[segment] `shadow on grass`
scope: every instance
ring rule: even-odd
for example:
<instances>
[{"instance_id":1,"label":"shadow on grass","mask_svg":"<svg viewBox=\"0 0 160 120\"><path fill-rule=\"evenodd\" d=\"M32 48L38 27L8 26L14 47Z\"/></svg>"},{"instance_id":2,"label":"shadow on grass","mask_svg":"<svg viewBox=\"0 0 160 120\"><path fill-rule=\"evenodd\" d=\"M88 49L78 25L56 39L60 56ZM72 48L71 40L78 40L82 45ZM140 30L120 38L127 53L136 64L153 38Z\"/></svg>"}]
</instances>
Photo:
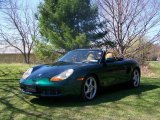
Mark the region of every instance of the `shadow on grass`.
<instances>
[{"instance_id":1,"label":"shadow on grass","mask_svg":"<svg viewBox=\"0 0 160 120\"><path fill-rule=\"evenodd\" d=\"M35 105L31 103L25 98L20 94L16 92L20 90L17 87L16 85L16 87L12 86L8 86L8 88L0 88L0 91L4 91L8 93L12 93L14 96L15 99L16 97L20 99L16 99L22 101L27 104L31 106L32 107L34 112L31 111L26 109L22 109L21 106L18 106L18 107L14 104L9 101L14 97L12 96L7 96L7 95L3 97L0 97L0 103L6 106L6 108L2 110L7 111L9 110L11 113L10 115L7 115L7 119L14 119L15 114L20 113L22 113L28 116L32 116L38 118L44 119L47 120L51 120L48 115L43 115L43 112L38 111ZM17 102L19 102L18 100ZM0 112L1 114L1 110Z\"/></svg>"},{"instance_id":2,"label":"shadow on grass","mask_svg":"<svg viewBox=\"0 0 160 120\"><path fill-rule=\"evenodd\" d=\"M10 113L12 114L8 115L7 119L13 119L16 113L22 113L26 115L27 116L31 116L35 118L39 118L49 120L51 119L51 114L49 113L45 113L44 115L43 111L39 111L37 105L51 107L51 108L58 107L79 107L96 105L98 104L110 102L114 102L124 98L125 97L130 95L134 95L141 96L141 93L147 91L153 90L159 88L159 86L155 85L146 85L144 84L139 87L140 88L134 89L129 88L124 85L120 86L115 86L103 88L100 92L98 96L94 100L87 102L82 102L78 96L73 96L59 97L43 98L39 98L27 99L27 96L25 97L17 91L19 91L19 88L16 86L10 86L6 87L6 86L0 88L0 91L8 93L12 93L12 96L5 95L7 96L0 97L0 103L6 106L7 107L3 109L4 111L8 110L12 112ZM15 104L11 103L10 100L12 100L14 96L14 98L18 98L17 101L18 102L19 102L23 101L24 103L25 104L30 106L29 109L25 109L20 107Z\"/></svg>"},{"instance_id":3,"label":"shadow on grass","mask_svg":"<svg viewBox=\"0 0 160 120\"><path fill-rule=\"evenodd\" d=\"M83 106L94 105L102 103L110 102L114 102L123 98L130 95L138 95L136 96L140 97L141 93L147 91L148 91L159 88L159 86L153 85L142 85L138 88L131 88L124 86L126 85L117 86L117 85L115 86L102 88L99 93L97 97L93 100L92 101L84 102L81 101L79 96L71 96L57 97L39 98L35 98L31 99L30 103L37 104L42 106L55 107L74 107Z\"/></svg>"}]
</instances>

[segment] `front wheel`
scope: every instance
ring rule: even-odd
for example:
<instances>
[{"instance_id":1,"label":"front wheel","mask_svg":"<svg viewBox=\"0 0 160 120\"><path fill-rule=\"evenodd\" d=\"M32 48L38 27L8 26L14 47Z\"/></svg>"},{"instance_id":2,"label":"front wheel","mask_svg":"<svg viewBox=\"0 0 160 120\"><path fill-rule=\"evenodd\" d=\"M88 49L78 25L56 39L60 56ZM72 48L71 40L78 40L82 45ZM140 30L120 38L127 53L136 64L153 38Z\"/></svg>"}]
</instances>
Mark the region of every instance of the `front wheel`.
<instances>
[{"instance_id":1,"label":"front wheel","mask_svg":"<svg viewBox=\"0 0 160 120\"><path fill-rule=\"evenodd\" d=\"M131 83L132 87L136 88L139 87L140 83L140 73L138 69L135 69L132 74L132 76Z\"/></svg>"},{"instance_id":2,"label":"front wheel","mask_svg":"<svg viewBox=\"0 0 160 120\"><path fill-rule=\"evenodd\" d=\"M81 96L83 100L91 100L95 98L97 94L97 90L98 88L96 78L92 76L88 76L88 78L87 76L83 84L82 85Z\"/></svg>"}]
</instances>

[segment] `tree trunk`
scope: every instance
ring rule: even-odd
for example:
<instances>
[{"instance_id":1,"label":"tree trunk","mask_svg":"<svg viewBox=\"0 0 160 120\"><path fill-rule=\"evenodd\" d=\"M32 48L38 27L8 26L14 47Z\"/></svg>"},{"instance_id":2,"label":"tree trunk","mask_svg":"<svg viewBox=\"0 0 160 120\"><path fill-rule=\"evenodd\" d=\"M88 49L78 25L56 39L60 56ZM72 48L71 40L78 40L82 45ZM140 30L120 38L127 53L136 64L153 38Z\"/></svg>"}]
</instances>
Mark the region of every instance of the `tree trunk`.
<instances>
[{"instance_id":1,"label":"tree trunk","mask_svg":"<svg viewBox=\"0 0 160 120\"><path fill-rule=\"evenodd\" d=\"M25 53L23 54L25 63L28 64L30 63L30 55L29 55Z\"/></svg>"},{"instance_id":2,"label":"tree trunk","mask_svg":"<svg viewBox=\"0 0 160 120\"><path fill-rule=\"evenodd\" d=\"M27 56L27 64L30 64L30 53L28 53Z\"/></svg>"}]
</instances>

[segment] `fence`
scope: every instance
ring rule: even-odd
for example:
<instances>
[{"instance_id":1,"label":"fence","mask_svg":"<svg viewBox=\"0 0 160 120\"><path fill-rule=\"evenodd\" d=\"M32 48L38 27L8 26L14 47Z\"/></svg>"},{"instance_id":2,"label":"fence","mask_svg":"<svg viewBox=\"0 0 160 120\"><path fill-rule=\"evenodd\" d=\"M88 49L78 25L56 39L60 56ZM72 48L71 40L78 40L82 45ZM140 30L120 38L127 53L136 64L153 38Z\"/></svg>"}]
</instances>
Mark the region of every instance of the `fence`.
<instances>
[{"instance_id":1,"label":"fence","mask_svg":"<svg viewBox=\"0 0 160 120\"><path fill-rule=\"evenodd\" d=\"M0 54L0 63L25 63L24 59L22 54ZM32 63L36 63L36 58L34 54L31 54L30 58L30 62Z\"/></svg>"}]
</instances>

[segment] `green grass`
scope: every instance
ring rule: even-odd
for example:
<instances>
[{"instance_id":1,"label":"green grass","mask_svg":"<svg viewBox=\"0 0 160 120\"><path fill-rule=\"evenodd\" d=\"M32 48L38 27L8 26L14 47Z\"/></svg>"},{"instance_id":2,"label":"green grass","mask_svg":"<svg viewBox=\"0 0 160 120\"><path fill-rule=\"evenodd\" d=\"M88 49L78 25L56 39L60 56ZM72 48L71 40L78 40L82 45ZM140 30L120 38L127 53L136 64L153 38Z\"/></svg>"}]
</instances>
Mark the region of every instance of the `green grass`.
<instances>
[{"instance_id":1,"label":"green grass","mask_svg":"<svg viewBox=\"0 0 160 120\"><path fill-rule=\"evenodd\" d=\"M77 96L71 96L55 98L46 98L40 99L32 96L28 96L20 93L19 84L19 80L14 78L19 78L22 71L28 68L28 65L6 65L2 64L4 65L0 65L0 74L5 73L9 70L12 75L7 74L6 76L0 76L0 119L5 120L16 119L14 120L24 119L22 120L47 119L47 120L54 119L52 120L59 119L82 119L89 120L95 119L95 120L99 119L123 120L159 120L160 118L160 78L147 78L146 76L142 76L141 85L138 89L132 89L122 86L121 87L109 88L104 89L101 93L95 100L88 102L81 102ZM158 74L160 71L160 63L153 62L149 64L151 69ZM9 68L6 70L3 68ZM17 73L19 75L14 75Z\"/></svg>"},{"instance_id":2,"label":"green grass","mask_svg":"<svg viewBox=\"0 0 160 120\"><path fill-rule=\"evenodd\" d=\"M155 73L156 73L157 76L160 77L160 62L158 61L151 61L153 62L149 62L149 68Z\"/></svg>"},{"instance_id":3,"label":"green grass","mask_svg":"<svg viewBox=\"0 0 160 120\"><path fill-rule=\"evenodd\" d=\"M0 64L0 79L17 79L21 78L22 74L30 67L33 65L18 64Z\"/></svg>"}]
</instances>

